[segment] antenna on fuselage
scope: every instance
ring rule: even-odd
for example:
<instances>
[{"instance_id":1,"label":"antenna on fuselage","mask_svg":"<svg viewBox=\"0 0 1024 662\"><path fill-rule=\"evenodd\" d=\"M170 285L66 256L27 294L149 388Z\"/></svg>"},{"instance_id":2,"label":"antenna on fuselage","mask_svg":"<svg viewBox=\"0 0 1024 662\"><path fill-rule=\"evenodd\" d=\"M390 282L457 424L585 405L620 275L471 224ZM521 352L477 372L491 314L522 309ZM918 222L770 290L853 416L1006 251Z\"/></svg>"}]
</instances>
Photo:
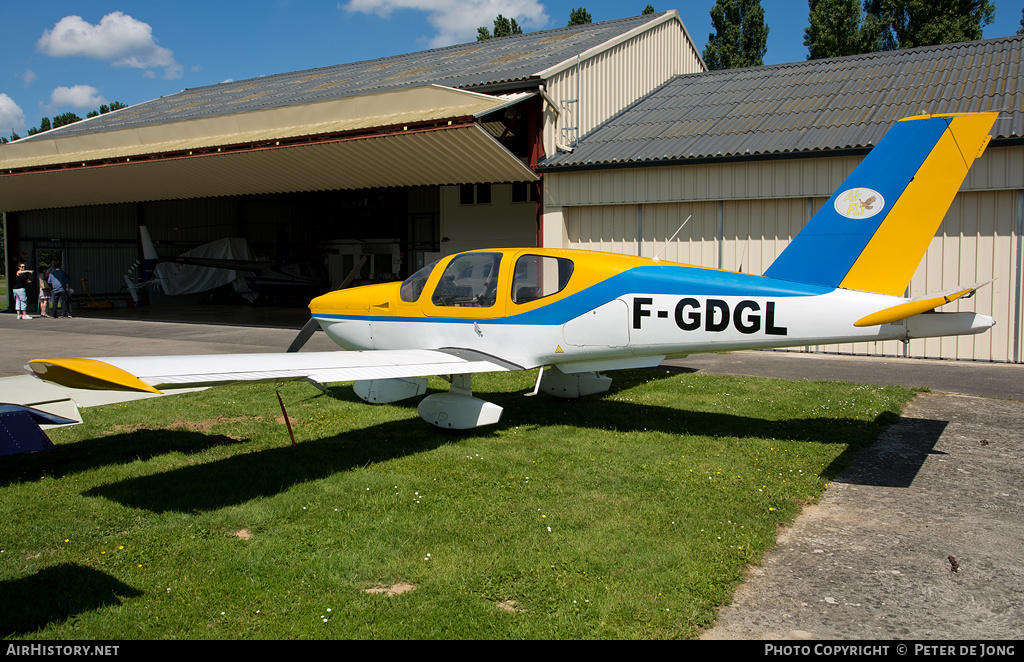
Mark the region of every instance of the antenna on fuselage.
<instances>
[{"instance_id":1,"label":"antenna on fuselage","mask_svg":"<svg viewBox=\"0 0 1024 662\"><path fill-rule=\"evenodd\" d=\"M660 261L659 256L676 237L686 224L692 217L692 214L687 217L687 218L679 227L669 240L665 244L652 259L652 261L656 262Z\"/></svg>"}]
</instances>

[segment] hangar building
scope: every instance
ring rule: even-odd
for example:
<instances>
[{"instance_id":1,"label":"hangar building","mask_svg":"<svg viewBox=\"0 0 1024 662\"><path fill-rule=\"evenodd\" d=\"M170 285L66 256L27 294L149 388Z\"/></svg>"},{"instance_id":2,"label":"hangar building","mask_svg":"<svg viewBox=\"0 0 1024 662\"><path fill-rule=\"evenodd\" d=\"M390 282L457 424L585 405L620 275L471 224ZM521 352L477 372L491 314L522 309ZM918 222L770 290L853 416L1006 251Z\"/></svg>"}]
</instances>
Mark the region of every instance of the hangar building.
<instances>
[{"instance_id":1,"label":"hangar building","mask_svg":"<svg viewBox=\"0 0 1024 662\"><path fill-rule=\"evenodd\" d=\"M363 282L401 278L438 256L470 248L539 243L539 176L532 169L545 154L553 154L674 75L704 70L702 60L675 11L538 32L396 56L186 90L0 146L0 211L5 213L11 254L5 258L37 264L42 256L60 252L73 278L87 276L90 293L117 293L125 272L140 255L138 226L145 225L165 258L220 237L244 237L261 260L315 260L327 266L334 282L339 282L363 254L369 258L360 274Z\"/></svg>"}]
</instances>

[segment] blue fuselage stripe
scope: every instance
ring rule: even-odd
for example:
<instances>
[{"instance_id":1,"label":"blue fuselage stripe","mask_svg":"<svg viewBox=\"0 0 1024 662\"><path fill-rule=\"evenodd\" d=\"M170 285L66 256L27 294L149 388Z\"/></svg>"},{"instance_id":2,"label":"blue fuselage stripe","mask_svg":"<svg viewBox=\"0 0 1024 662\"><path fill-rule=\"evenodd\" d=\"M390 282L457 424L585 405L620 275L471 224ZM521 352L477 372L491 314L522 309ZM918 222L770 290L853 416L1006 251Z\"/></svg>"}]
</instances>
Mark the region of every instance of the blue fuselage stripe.
<instances>
[{"instance_id":1,"label":"blue fuselage stripe","mask_svg":"<svg viewBox=\"0 0 1024 662\"><path fill-rule=\"evenodd\" d=\"M686 266L665 265L639 267L630 269L570 296L553 300L544 306L518 314L511 310L507 316L495 319L432 317L409 317L321 314L316 316L324 319L403 322L500 324L525 325L560 325L629 293L659 295L740 297L751 298L770 298L814 296L830 293L835 288L777 280L760 276Z\"/></svg>"}]
</instances>

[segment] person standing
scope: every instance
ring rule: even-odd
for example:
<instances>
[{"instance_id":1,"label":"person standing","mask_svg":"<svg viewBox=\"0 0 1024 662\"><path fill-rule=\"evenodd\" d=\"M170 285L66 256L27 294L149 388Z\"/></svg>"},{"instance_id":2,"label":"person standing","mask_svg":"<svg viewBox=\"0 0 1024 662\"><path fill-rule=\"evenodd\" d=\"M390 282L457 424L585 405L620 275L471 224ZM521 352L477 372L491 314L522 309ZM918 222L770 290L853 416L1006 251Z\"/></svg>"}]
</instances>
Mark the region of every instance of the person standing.
<instances>
[{"instance_id":1,"label":"person standing","mask_svg":"<svg viewBox=\"0 0 1024 662\"><path fill-rule=\"evenodd\" d=\"M57 266L58 262L58 258L53 258L46 270L43 278L46 282L46 286L48 291L48 317L55 317L54 307L55 303L54 297L52 295L52 288L49 282L49 278L51 274Z\"/></svg>"},{"instance_id":2,"label":"person standing","mask_svg":"<svg viewBox=\"0 0 1024 662\"><path fill-rule=\"evenodd\" d=\"M25 268L25 262L19 262L17 268L15 279L15 284L12 292L14 296L17 319L24 319L28 320L33 318L27 312L27 291L28 287L33 281L33 272Z\"/></svg>"},{"instance_id":3,"label":"person standing","mask_svg":"<svg viewBox=\"0 0 1024 662\"><path fill-rule=\"evenodd\" d=\"M37 282L38 280L38 303L39 313L41 317L50 317L48 310L50 297L50 287L46 275L47 269L44 267L40 267L38 273Z\"/></svg>"},{"instance_id":4,"label":"person standing","mask_svg":"<svg viewBox=\"0 0 1024 662\"><path fill-rule=\"evenodd\" d=\"M59 305L61 312L61 317L70 318L70 295L69 280L67 274L62 270L60 261L55 261L54 265L48 276L48 281L51 287L51 296L53 308L53 317L58 317L57 309Z\"/></svg>"}]
</instances>

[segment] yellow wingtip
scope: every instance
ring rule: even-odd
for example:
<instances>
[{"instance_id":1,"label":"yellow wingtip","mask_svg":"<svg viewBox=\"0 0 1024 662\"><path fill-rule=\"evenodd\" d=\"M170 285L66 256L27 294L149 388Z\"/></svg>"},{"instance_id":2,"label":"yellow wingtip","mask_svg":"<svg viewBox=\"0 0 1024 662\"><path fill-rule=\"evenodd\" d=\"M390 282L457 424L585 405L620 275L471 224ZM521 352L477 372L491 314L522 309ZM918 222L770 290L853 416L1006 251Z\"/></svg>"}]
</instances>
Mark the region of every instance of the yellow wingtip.
<instances>
[{"instance_id":1,"label":"yellow wingtip","mask_svg":"<svg viewBox=\"0 0 1024 662\"><path fill-rule=\"evenodd\" d=\"M108 390L131 391L160 394L160 391L129 373L110 364L92 359L78 358L60 358L56 359L32 359L26 367L42 380L66 387L93 390Z\"/></svg>"}]
</instances>

